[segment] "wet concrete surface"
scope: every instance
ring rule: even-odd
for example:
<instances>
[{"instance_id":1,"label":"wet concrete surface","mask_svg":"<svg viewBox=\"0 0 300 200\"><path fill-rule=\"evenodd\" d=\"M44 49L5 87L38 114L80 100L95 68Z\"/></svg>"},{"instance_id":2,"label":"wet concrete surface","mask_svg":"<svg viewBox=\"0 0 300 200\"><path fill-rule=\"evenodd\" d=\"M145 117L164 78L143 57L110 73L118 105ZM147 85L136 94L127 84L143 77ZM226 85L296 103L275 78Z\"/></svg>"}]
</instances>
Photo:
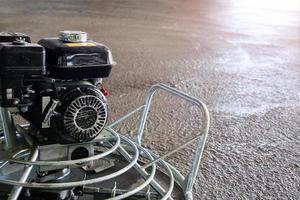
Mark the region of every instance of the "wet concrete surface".
<instances>
[{"instance_id":1,"label":"wet concrete surface","mask_svg":"<svg viewBox=\"0 0 300 200\"><path fill-rule=\"evenodd\" d=\"M0 0L0 31L18 31L30 34L35 41L42 37L56 35L59 30L76 29L87 31L90 37L111 47L115 59L118 63L109 79L105 80L105 84L110 93L109 101L110 107L110 121L141 104L147 90L152 84L162 82L177 88L202 100L207 104L211 114L211 128L201 167L195 186L195 199L300 199L300 42L300 1L243 0L239 1L226 0L145 1L132 0L98 1L94 0L82 1L42 1L36 0L20 1ZM158 92L150 114L143 141L147 147L161 153L170 149L195 134L193 130L199 127L196 109L169 96ZM193 149L187 148L168 160L187 174ZM136 118L132 118L123 126L118 128L125 134L133 135L136 124Z\"/></svg>"}]
</instances>

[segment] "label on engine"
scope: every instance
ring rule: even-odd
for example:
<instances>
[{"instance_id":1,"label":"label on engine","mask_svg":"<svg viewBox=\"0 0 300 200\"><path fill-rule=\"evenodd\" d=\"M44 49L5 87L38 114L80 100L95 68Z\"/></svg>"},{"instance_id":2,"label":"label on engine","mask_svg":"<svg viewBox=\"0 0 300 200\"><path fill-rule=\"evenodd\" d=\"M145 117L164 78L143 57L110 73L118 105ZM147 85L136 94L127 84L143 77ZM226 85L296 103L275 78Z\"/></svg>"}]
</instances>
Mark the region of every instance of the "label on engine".
<instances>
[{"instance_id":1,"label":"label on engine","mask_svg":"<svg viewBox=\"0 0 300 200\"><path fill-rule=\"evenodd\" d=\"M67 46L72 47L88 46L96 46L96 44L89 42L85 42L81 43L65 43Z\"/></svg>"},{"instance_id":2,"label":"label on engine","mask_svg":"<svg viewBox=\"0 0 300 200\"><path fill-rule=\"evenodd\" d=\"M50 101L50 96L43 96L42 99L42 112L44 113L45 110ZM42 122L42 128L49 128L50 126L50 122Z\"/></svg>"}]
</instances>

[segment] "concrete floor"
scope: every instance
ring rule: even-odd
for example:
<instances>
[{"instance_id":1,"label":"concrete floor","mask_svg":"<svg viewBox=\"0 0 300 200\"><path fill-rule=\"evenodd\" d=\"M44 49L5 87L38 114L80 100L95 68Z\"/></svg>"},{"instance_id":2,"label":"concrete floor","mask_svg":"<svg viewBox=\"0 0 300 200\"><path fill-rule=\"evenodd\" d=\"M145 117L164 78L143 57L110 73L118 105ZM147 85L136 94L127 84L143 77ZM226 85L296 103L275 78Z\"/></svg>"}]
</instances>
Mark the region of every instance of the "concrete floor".
<instances>
[{"instance_id":1,"label":"concrete floor","mask_svg":"<svg viewBox=\"0 0 300 200\"><path fill-rule=\"evenodd\" d=\"M109 79L104 81L111 94L109 98L111 121L142 103L146 90L154 83L162 82L177 88L206 102L211 113L211 129L202 164L195 187L195 199L300 199L300 49L300 3L296 0L283 1L259 0L247 1L221 0L151 1L141 0L85 1L73 0L47 1L32 0L22 1L0 0L0 31L18 31L30 34L35 42L42 37L57 35L59 30L76 29L87 31L90 38L110 46L118 63ZM144 139L145 145L157 152L163 152L179 144L193 135L193 129L198 127L195 109L159 92L152 108ZM187 148L168 160L186 173L193 148ZM120 129L124 134L132 135L136 119L131 119Z\"/></svg>"}]
</instances>

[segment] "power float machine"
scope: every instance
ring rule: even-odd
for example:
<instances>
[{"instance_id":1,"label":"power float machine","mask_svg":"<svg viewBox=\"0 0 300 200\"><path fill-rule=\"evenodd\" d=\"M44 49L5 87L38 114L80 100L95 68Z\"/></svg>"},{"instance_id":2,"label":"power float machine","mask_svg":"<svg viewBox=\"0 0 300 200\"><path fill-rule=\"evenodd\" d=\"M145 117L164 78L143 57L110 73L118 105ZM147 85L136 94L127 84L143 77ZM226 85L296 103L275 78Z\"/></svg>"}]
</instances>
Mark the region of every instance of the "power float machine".
<instances>
[{"instance_id":1,"label":"power float machine","mask_svg":"<svg viewBox=\"0 0 300 200\"><path fill-rule=\"evenodd\" d=\"M109 48L102 44L88 39L87 34L81 31L61 31L57 37L40 39L37 43L31 43L31 38L25 34L12 32L0 32L0 90L1 120L2 128L0 132L0 199L18 200L46 200L133 199L184 199L189 200L193 199L192 191L200 163L209 127L209 116L206 106L199 100L168 86L161 84L154 85L149 89L143 105L107 125L108 111L107 99L108 92L102 84L102 79L108 77L115 63ZM162 155L157 155L142 146L141 141L146 120L152 98L157 90L162 90L190 103L200 109L204 115L203 130L183 144ZM193 159L192 166L187 176L183 176L177 169L164 160L166 158L194 141L198 141ZM115 126L122 123L135 113L139 113L139 120L137 130L133 138L128 138L114 130Z\"/></svg>"}]
</instances>

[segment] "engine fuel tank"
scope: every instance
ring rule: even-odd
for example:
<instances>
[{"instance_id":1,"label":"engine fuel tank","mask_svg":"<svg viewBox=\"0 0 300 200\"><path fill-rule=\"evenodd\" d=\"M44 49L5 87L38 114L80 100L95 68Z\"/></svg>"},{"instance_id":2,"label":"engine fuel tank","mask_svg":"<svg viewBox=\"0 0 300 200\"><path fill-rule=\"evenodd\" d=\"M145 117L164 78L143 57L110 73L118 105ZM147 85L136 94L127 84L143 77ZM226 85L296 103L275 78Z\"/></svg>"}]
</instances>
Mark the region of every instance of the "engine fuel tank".
<instances>
[{"instance_id":1,"label":"engine fuel tank","mask_svg":"<svg viewBox=\"0 0 300 200\"><path fill-rule=\"evenodd\" d=\"M88 78L101 78L108 77L114 64L110 49L104 45L93 41L89 40L77 42L64 41L59 38L46 38L39 41L38 43L44 47L46 51L46 65L51 77L62 79L71 79L76 80Z\"/></svg>"}]
</instances>

